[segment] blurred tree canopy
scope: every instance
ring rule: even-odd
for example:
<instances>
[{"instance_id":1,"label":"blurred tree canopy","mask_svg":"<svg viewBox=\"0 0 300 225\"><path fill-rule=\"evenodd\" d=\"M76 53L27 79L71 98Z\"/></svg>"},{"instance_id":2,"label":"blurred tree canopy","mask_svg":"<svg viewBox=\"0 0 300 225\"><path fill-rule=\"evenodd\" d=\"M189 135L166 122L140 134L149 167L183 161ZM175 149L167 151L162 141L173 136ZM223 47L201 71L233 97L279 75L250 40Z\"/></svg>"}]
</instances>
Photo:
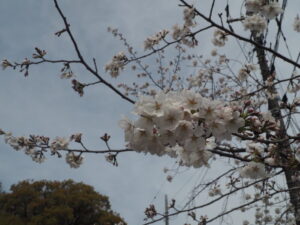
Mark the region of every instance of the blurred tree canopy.
<instances>
[{"instance_id":1,"label":"blurred tree canopy","mask_svg":"<svg viewBox=\"0 0 300 225\"><path fill-rule=\"evenodd\" d=\"M109 225L122 224L126 224L120 216L111 210L109 198L96 192L93 187L82 183L77 183L71 180L67 180L62 182L56 181L50 181L44 180L35 182L26 180L11 186L9 193L0 193L0 224L3 225Z\"/></svg>"}]
</instances>

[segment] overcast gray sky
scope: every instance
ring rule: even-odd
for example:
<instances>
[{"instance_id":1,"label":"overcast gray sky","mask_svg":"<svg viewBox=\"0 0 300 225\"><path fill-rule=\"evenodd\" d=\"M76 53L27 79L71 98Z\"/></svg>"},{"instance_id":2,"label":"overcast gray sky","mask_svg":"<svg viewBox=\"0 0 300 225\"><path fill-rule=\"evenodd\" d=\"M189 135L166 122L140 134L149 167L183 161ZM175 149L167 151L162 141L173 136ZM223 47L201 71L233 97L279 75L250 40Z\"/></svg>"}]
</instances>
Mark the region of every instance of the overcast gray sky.
<instances>
[{"instance_id":1,"label":"overcast gray sky","mask_svg":"<svg viewBox=\"0 0 300 225\"><path fill-rule=\"evenodd\" d=\"M122 115L129 115L133 107L117 96L110 90L103 86L97 86L86 89L84 96L80 98L72 89L70 82L59 78L59 71L61 67L56 65L39 65L31 68L29 77L25 78L22 74L11 70L0 71L0 128L11 131L18 136L32 134L38 134L52 137L61 136L68 136L73 133L82 132L88 147L96 149L105 148L98 138L106 132L112 135L111 143L114 148L122 148L124 144L122 131L118 126L118 122ZM0 140L0 180L6 189L12 184L24 179L49 179L62 180L71 178L92 185L98 191L109 196L111 201L113 210L117 211L131 225L142 224L144 216L142 211L152 202L163 208L164 194L168 194L170 199L177 197L182 203L193 186L206 173L206 169L198 170L191 169L177 176L173 183L166 182L166 176L163 172L164 167L173 167L175 161L167 157L157 157L134 153L122 154L118 157L119 167L114 167L106 162L102 155L86 157L83 166L78 169L70 169L64 160L49 156L45 163L37 164L21 152L16 152ZM84 55L90 63L94 56L97 60L101 75L116 84L103 69L105 65L112 57L116 53L124 49L121 43L110 34L106 32L108 26L117 27L137 49L143 50L143 40L163 28L169 28L176 23L181 23L182 11L176 0L60 0L61 6L70 23L75 36ZM0 0L0 11L1 28L0 37L0 59L7 58L13 61L21 61L32 54L35 46L47 50L49 57L55 59L63 58L76 59L71 43L65 34L59 39L53 34L64 27L52 1L20 0ZM81 68L76 67L75 74L80 81L93 81L93 77ZM211 47L210 42L210 37L206 35L200 41L202 52L209 52ZM128 72L124 72L121 79L130 80L135 78ZM223 170L221 162L219 168L213 168L212 173ZM186 216L173 223L186 222ZM198 4L205 9L207 2ZM232 7L239 8L240 4Z\"/></svg>"},{"instance_id":2,"label":"overcast gray sky","mask_svg":"<svg viewBox=\"0 0 300 225\"><path fill-rule=\"evenodd\" d=\"M82 99L72 90L70 81L60 80L59 73L61 66L51 65L42 65L31 68L30 75L26 78L20 73L10 70L0 71L0 123L2 129L11 131L17 136L33 134L39 134L52 137L61 136L68 136L73 133L82 132L88 147L100 149L104 147L98 138L106 132L112 135L112 147L122 148L124 144L122 130L117 126L122 114L130 114L132 106L118 97L113 95L112 91L102 86L92 87L88 89ZM114 167L105 161L103 156L96 156L86 157L85 162L80 169L70 169L63 159L49 157L44 164L37 164L21 152L15 152L1 140L0 145L1 152L0 161L0 180L6 189L12 184L24 179L49 179L62 180L71 178L94 186L96 190L109 196L114 210L120 213L129 224L142 224L144 216L143 211L151 202L163 206L163 195L168 192L170 196L178 191L187 178L180 183L172 185L165 182L166 175L162 171L164 167L171 167L175 162L167 157L161 158L132 153L120 155L119 160L119 167ZM101 74L109 80L110 76L104 73L103 67L112 57L116 53L125 48L105 30L110 26L119 28L137 48L142 49L142 44L145 37L173 23L174 19L180 21L181 17L181 9L177 9L177 2L154 0L133 0L127 1L91 0L87 1L75 0L59 1L64 12L68 18L81 50L90 62L93 56L97 59ZM76 58L71 44L68 38L64 35L60 38L54 37L55 32L63 28L61 20L54 6L53 1L17 0L1 0L0 5L1 30L0 35L0 59L6 58L17 61L21 61L26 57L30 57L35 47L46 49L50 58ZM91 81L93 77L80 67L75 72L78 80ZM153 198L159 192L157 199L153 202Z\"/></svg>"}]
</instances>

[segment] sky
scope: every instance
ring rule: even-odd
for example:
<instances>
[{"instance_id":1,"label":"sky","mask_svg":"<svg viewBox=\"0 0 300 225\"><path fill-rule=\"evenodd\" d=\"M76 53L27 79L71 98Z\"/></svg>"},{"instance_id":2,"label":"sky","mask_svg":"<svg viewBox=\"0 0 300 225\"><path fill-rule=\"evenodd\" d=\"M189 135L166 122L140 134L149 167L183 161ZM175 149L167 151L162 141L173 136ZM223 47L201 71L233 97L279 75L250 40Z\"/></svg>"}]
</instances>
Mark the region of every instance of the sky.
<instances>
[{"instance_id":1,"label":"sky","mask_svg":"<svg viewBox=\"0 0 300 225\"><path fill-rule=\"evenodd\" d=\"M60 136L67 137L74 133L81 132L85 135L83 139L88 147L96 149L104 149L103 145L99 138L105 133L111 134L111 146L117 148L124 148L123 134L117 123L123 115L130 115L133 106L116 96L111 90L103 86L96 86L85 90L85 94L82 98L72 90L70 82L59 78L61 66L53 65L32 66L29 76L25 78L21 72L9 70L0 71L0 123L2 129L13 132L17 136L37 134L53 137ZM99 192L109 196L113 209L123 217L128 224L143 224L144 210L150 203L156 203L163 208L164 194L168 193L170 199L182 186L181 182L174 186L167 183L163 168L173 166L175 161L166 157L162 158L133 153L121 154L118 159L120 167L115 167L105 161L103 155L87 156L83 165L78 169L70 169L63 159L48 156L46 161L41 164L34 163L31 159L22 152L15 152L1 140L0 145L0 180L6 190L13 184L25 179L45 179L58 180L71 179L91 185ZM181 20L181 9L178 9L176 1L172 4L168 1L147 0L143 1L131 0L102 1L92 0L87 1L73 0L59 1L70 23L81 50L89 63L94 56L96 58L102 75L111 82L116 83L109 75L104 73L104 65L118 52L125 48L106 31L108 26L118 27L136 47L141 49L144 38L160 29L165 25L171 26L174 16ZM77 58L68 38L64 35L59 39L53 34L64 27L52 1L42 1L2 0L0 4L0 17L2 21L0 39L1 59L6 58L15 61L21 61L26 57L30 57L36 47L47 50L49 58L57 59L62 58ZM77 78L83 81L94 81L93 77L80 67L75 72ZM153 21L158 25L153 27Z\"/></svg>"},{"instance_id":2,"label":"sky","mask_svg":"<svg viewBox=\"0 0 300 225\"><path fill-rule=\"evenodd\" d=\"M123 134L117 123L123 115L129 115L132 110L132 105L117 96L105 86L101 85L87 88L83 97L79 97L72 89L70 82L59 78L61 65L46 65L32 66L29 76L25 78L22 73L8 69L0 72L0 128L12 132L17 136L36 134L52 137L61 136L67 137L74 133L80 132L84 134L83 139L87 146L93 149L101 149L105 148L99 137L106 133L111 135L111 148L124 148ZM35 163L22 152L14 151L0 139L0 180L6 190L13 184L25 179L45 179L58 180L71 179L91 185L100 193L108 195L112 205L112 209L119 213L131 225L138 225L143 223L143 211L149 204L156 203L161 210L164 206L164 195L168 194L169 199L178 198L180 202L184 202L192 188L202 178L223 170L222 162L208 173L206 168L200 170L188 169L180 171L172 183L167 182L163 167L174 168L175 159L132 153L120 154L118 158L119 166L115 167L105 161L104 157L100 155L85 156L85 163L78 169L72 169L65 163L64 159L48 156L46 162L39 164ZM129 71L125 71L118 81L111 79L109 75L105 73L104 67L114 54L125 48L121 43L106 31L108 26L117 28L121 31L140 53L143 53L143 41L147 37L164 28L170 28L173 24L182 23L182 9L178 6L179 2L175 0L92 0L87 1L77 0L60 0L59 2L68 19L82 53L89 63L92 63L92 58L96 58L100 73L103 77L114 84L122 81L135 80L134 76ZM0 0L0 11L1 28L0 37L0 59L6 58L13 61L21 61L26 57L30 57L36 47L47 50L49 59L77 59L69 38L65 35L57 37L53 34L64 27L52 1L18 0ZM81 67L73 67L77 79L84 82L95 81L91 75ZM203 34L200 41L201 52L210 53L210 35ZM171 219L176 224L187 222L187 217ZM210 5L205 1L201 3L193 1L204 10ZM239 9L240 5L232 5L233 8Z\"/></svg>"}]
</instances>

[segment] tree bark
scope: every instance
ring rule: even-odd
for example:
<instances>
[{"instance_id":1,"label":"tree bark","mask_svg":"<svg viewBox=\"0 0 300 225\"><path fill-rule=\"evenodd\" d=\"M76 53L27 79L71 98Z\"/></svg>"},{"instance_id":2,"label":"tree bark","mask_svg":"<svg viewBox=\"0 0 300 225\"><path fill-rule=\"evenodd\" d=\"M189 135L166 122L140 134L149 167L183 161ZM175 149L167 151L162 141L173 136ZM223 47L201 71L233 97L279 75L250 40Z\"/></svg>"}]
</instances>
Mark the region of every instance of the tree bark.
<instances>
[{"instance_id":1,"label":"tree bark","mask_svg":"<svg viewBox=\"0 0 300 225\"><path fill-rule=\"evenodd\" d=\"M300 170L289 165L289 159L293 158L293 154L292 150L291 145L288 140L279 144L277 152L278 155L281 160L280 161L284 164L283 168L286 180L287 186L289 190L290 202L294 209L294 214L296 222L296 225L300 225L300 181L293 181L292 177ZM280 122L280 129L277 134L279 139L283 139L287 137L287 130L285 126L285 123L280 110L280 103L278 98L268 98L268 108L272 114L274 118ZM255 46L255 51L257 55L258 62L263 80L265 82L271 77L273 76L273 71L269 68L268 63L264 49L259 48ZM259 37L254 37L255 41L262 45L263 45L263 34ZM270 92L276 92L276 88L273 86ZM285 158L281 157L283 153L287 157Z\"/></svg>"}]
</instances>

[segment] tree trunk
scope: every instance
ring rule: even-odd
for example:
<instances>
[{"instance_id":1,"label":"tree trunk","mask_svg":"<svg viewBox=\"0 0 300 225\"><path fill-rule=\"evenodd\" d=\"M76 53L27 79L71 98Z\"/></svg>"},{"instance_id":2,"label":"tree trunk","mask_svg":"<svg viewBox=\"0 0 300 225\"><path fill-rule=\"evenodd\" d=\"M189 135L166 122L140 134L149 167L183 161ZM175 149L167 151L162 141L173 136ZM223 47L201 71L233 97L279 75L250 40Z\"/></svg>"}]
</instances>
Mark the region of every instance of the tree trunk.
<instances>
[{"instance_id":1,"label":"tree trunk","mask_svg":"<svg viewBox=\"0 0 300 225\"><path fill-rule=\"evenodd\" d=\"M298 168L294 168L289 166L289 158L291 159L293 155L291 146L288 140L279 144L278 149L278 155L281 161L285 166L283 167L286 180L287 186L289 190L290 202L294 209L294 214L297 225L300 225L300 181L293 181L292 177L300 170ZM274 118L276 118L280 123L280 129L277 134L279 139L283 139L287 137L287 130L280 110L279 99L277 98L272 99L268 97L268 108L272 114ZM264 50L258 47L255 47L255 51L257 55L258 61L260 68L262 77L264 82L273 75L271 70L268 65L265 52ZM254 38L256 42L263 46L263 34L259 37ZM276 87L272 87L271 92L276 91ZM282 158L282 153L285 154L288 158Z\"/></svg>"}]
</instances>

